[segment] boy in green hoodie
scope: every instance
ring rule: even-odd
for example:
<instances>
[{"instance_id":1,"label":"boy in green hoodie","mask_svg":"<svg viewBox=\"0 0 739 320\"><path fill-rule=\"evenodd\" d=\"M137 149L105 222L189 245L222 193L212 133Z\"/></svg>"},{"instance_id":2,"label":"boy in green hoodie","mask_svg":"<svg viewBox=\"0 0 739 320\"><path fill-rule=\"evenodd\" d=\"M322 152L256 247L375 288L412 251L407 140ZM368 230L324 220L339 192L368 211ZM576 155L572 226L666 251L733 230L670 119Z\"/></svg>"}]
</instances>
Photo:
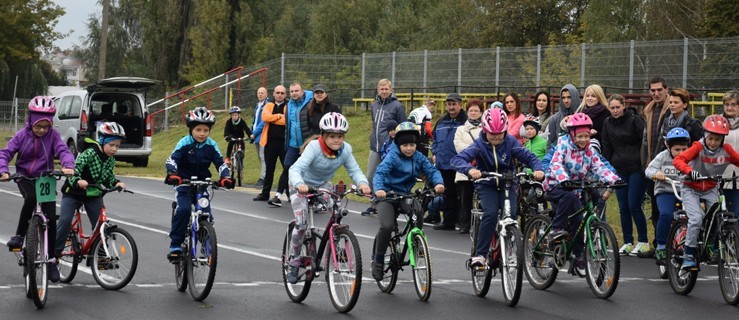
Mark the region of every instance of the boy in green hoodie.
<instances>
[{"instance_id":1,"label":"boy in green hoodie","mask_svg":"<svg viewBox=\"0 0 739 320\"><path fill-rule=\"evenodd\" d=\"M545 157L547 151L546 147L547 141L538 134L541 128L537 117L530 116L525 119L523 123L523 127L525 132L524 136L526 137L527 141L524 145L524 147L533 153L541 160Z\"/></svg>"}]
</instances>

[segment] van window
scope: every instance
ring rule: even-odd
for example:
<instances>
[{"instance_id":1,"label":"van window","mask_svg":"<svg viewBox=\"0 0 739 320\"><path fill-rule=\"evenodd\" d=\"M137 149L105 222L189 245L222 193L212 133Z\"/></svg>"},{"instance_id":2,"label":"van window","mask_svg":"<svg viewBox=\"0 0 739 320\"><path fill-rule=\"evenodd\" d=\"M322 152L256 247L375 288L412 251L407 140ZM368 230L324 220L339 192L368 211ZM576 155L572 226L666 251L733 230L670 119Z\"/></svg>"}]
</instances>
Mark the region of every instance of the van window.
<instances>
[{"instance_id":1,"label":"van window","mask_svg":"<svg viewBox=\"0 0 739 320\"><path fill-rule=\"evenodd\" d=\"M72 97L71 108L70 106L69 111L67 114L70 118L75 118L79 117L81 109L82 103L82 99L78 96L74 96Z\"/></svg>"},{"instance_id":2,"label":"van window","mask_svg":"<svg viewBox=\"0 0 739 320\"><path fill-rule=\"evenodd\" d=\"M61 103L59 104L57 114L59 119L65 119L69 118L69 112L72 104L72 100L73 96L66 96L61 99Z\"/></svg>"}]
</instances>

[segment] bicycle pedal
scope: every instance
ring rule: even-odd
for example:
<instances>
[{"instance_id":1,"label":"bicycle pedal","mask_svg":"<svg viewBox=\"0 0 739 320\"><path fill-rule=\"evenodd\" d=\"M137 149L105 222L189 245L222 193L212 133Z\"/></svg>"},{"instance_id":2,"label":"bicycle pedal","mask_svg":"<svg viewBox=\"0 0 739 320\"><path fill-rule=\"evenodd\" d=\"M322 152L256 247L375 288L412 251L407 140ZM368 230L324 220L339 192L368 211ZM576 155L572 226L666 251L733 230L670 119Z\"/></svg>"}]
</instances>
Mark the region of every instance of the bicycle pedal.
<instances>
[{"instance_id":1,"label":"bicycle pedal","mask_svg":"<svg viewBox=\"0 0 739 320\"><path fill-rule=\"evenodd\" d=\"M22 248L9 248L9 252L18 253L20 253L22 250Z\"/></svg>"}]
</instances>

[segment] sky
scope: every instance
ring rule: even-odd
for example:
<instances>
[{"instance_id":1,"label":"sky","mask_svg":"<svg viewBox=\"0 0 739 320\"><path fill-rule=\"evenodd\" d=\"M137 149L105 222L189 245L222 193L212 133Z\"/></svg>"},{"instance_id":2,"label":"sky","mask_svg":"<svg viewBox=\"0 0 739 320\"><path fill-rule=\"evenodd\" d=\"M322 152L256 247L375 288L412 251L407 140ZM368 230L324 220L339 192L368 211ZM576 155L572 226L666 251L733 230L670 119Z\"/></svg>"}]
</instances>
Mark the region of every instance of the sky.
<instances>
[{"instance_id":1,"label":"sky","mask_svg":"<svg viewBox=\"0 0 739 320\"><path fill-rule=\"evenodd\" d=\"M55 41L54 44L63 50L70 49L75 45L81 45L83 41L79 38L84 38L87 34L86 22L89 15L94 14L98 16L102 15L102 6L95 0L53 0L53 2L63 8L67 13L60 17L56 26L55 30L62 33L66 33L73 30L71 34L65 38Z\"/></svg>"}]
</instances>

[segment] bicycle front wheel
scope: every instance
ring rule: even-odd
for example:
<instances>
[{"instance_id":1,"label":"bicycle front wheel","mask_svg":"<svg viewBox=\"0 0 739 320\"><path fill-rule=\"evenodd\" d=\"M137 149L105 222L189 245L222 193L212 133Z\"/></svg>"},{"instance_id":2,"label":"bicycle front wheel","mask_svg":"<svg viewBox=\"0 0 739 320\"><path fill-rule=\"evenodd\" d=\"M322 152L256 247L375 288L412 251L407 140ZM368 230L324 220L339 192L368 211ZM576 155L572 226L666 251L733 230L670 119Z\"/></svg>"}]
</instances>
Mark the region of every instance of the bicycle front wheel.
<instances>
[{"instance_id":1,"label":"bicycle front wheel","mask_svg":"<svg viewBox=\"0 0 739 320\"><path fill-rule=\"evenodd\" d=\"M614 233L608 224L600 221L594 221L590 226L590 241L592 241L592 247L585 246L586 256L586 275L588 283L592 291L598 298L605 299L611 296L615 291L617 287L620 275L620 258L618 252L618 244Z\"/></svg>"},{"instance_id":2,"label":"bicycle front wheel","mask_svg":"<svg viewBox=\"0 0 739 320\"><path fill-rule=\"evenodd\" d=\"M70 232L66 240L65 245L59 258L59 262L58 267L60 275L60 281L64 283L70 283L74 278L78 269L78 265L82 258L81 251L81 247L78 234L74 232Z\"/></svg>"},{"instance_id":3,"label":"bicycle front wheel","mask_svg":"<svg viewBox=\"0 0 739 320\"><path fill-rule=\"evenodd\" d=\"M199 227L196 233L196 239L191 239L187 263L187 271L189 292L195 301L202 301L207 297L212 287L215 278L217 263L217 240L215 230L210 222L206 219L199 220Z\"/></svg>"},{"instance_id":4,"label":"bicycle front wheel","mask_svg":"<svg viewBox=\"0 0 739 320\"><path fill-rule=\"evenodd\" d=\"M670 284L674 292L678 294L685 295L689 294L694 287L697 279L697 271L691 270L683 270L681 267L684 257L687 237L687 221L681 220L674 223L669 234L667 244L667 267Z\"/></svg>"},{"instance_id":5,"label":"bicycle front wheel","mask_svg":"<svg viewBox=\"0 0 739 320\"><path fill-rule=\"evenodd\" d=\"M555 281L559 271L555 266L554 252L551 250L549 242L547 238L548 233L548 229L551 223L550 218L546 216L537 216L529 221L523 239L523 252L526 277L533 288L540 290L544 290L550 287Z\"/></svg>"},{"instance_id":6,"label":"bicycle front wheel","mask_svg":"<svg viewBox=\"0 0 739 320\"><path fill-rule=\"evenodd\" d=\"M502 284L505 302L509 306L515 306L520 299L522 283L524 262L522 236L520 231L517 226L513 225L506 226L506 235L501 239L504 245L504 250L501 254L502 262L501 266Z\"/></svg>"},{"instance_id":7,"label":"bicycle front wheel","mask_svg":"<svg viewBox=\"0 0 739 320\"><path fill-rule=\"evenodd\" d=\"M362 280L362 260L361 253L358 241L356 237L349 229L341 228L336 228L334 232L334 245L335 251L329 250L327 256L326 280L330 297L333 304L337 311L344 313L348 312L353 309L358 299L360 293Z\"/></svg>"},{"instance_id":8,"label":"bicycle front wheel","mask_svg":"<svg viewBox=\"0 0 739 320\"><path fill-rule=\"evenodd\" d=\"M492 274L491 270L487 265L480 268L476 268L471 266L469 267L474 291L477 297L485 297L489 290L492 278ZM472 225L470 233L472 239L471 252L471 256L475 256L479 232L479 224L480 226L482 212L477 212L473 211Z\"/></svg>"},{"instance_id":9,"label":"bicycle front wheel","mask_svg":"<svg viewBox=\"0 0 739 320\"><path fill-rule=\"evenodd\" d=\"M44 239L45 235L45 230L38 215L34 215L31 219L26 236L26 246L24 252L24 256L28 287L28 294L32 299L37 309L43 309L47 300L47 291L48 285L47 270L47 266L45 254L47 252Z\"/></svg>"},{"instance_id":10,"label":"bicycle front wheel","mask_svg":"<svg viewBox=\"0 0 739 320\"><path fill-rule=\"evenodd\" d=\"M242 186L242 181L243 161L243 155L239 153L237 153L235 157L235 162L233 165L235 173L235 176L237 180L238 186Z\"/></svg>"},{"instance_id":11,"label":"bicycle front wheel","mask_svg":"<svg viewBox=\"0 0 739 320\"><path fill-rule=\"evenodd\" d=\"M719 276L719 281L722 295L727 303L731 305L736 305L739 301L739 228L734 225L726 225L723 229L723 250L719 264L718 272Z\"/></svg>"},{"instance_id":12,"label":"bicycle front wheel","mask_svg":"<svg viewBox=\"0 0 739 320\"><path fill-rule=\"evenodd\" d=\"M391 293L394 289L397 282L399 266L398 255L396 247L396 241L393 237L389 243L383 259L384 263L383 268L384 272L382 280L376 281L380 290L385 293ZM374 257L376 250L376 242L374 242L372 252Z\"/></svg>"},{"instance_id":13,"label":"bicycle front wheel","mask_svg":"<svg viewBox=\"0 0 739 320\"><path fill-rule=\"evenodd\" d=\"M431 293L432 284L431 271L431 262L429 248L425 236L422 234L414 234L412 240L413 251L415 262L415 267L413 267L413 277L416 291L418 298L422 301L428 301Z\"/></svg>"},{"instance_id":14,"label":"bicycle front wheel","mask_svg":"<svg viewBox=\"0 0 739 320\"><path fill-rule=\"evenodd\" d=\"M131 235L126 231L117 227L107 228L105 235L105 239L98 237L93 244L91 248L92 252L91 261L92 274L96 282L103 288L109 290L118 290L126 286L132 279L137 269L138 257L138 253L136 244Z\"/></svg>"},{"instance_id":15,"label":"bicycle front wheel","mask_svg":"<svg viewBox=\"0 0 739 320\"><path fill-rule=\"evenodd\" d=\"M283 243L282 258L282 266L283 282L288 296L292 301L297 303L301 302L307 297L310 290L313 277L309 277L306 266L301 264L298 276L298 281L293 284L289 282L287 278L291 268L290 262L291 258L290 254L291 248L291 239L294 227L294 222L291 222L289 226ZM315 243L310 239L306 239L301 246L297 255L303 257L310 257L312 258L315 251ZM312 267L311 263L308 267Z\"/></svg>"},{"instance_id":16,"label":"bicycle front wheel","mask_svg":"<svg viewBox=\"0 0 739 320\"><path fill-rule=\"evenodd\" d=\"M179 292L184 292L187 288L188 284L187 269L187 265L189 261L189 256L187 248L183 248L183 252L182 256L179 260L175 262L175 273L176 287Z\"/></svg>"}]
</instances>

